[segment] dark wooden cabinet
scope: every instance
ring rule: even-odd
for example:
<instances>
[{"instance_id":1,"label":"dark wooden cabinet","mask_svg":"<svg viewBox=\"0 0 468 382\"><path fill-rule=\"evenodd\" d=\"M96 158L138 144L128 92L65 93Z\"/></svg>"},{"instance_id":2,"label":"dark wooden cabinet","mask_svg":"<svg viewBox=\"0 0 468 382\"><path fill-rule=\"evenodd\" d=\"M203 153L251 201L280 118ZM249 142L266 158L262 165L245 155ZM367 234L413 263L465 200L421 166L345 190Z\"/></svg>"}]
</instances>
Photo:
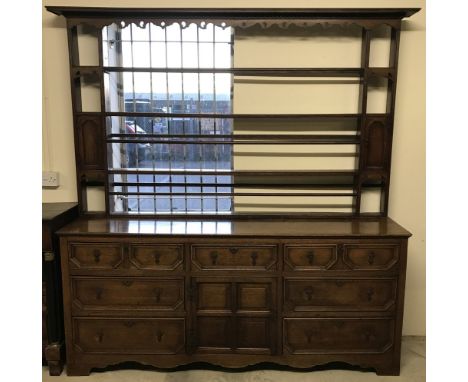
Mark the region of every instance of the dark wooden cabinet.
<instances>
[{"instance_id":1,"label":"dark wooden cabinet","mask_svg":"<svg viewBox=\"0 0 468 382\"><path fill-rule=\"evenodd\" d=\"M387 217L401 20L420 10L411 8L325 9L169 9L46 7L49 11L65 17L68 36L78 199L80 218L60 230L68 375L86 375L93 369L130 361L164 368L203 362L229 367L241 367L266 362L305 368L337 361L376 369L378 374L399 375L407 246L410 233ZM254 112L233 112L234 94L249 93L235 90L233 85L251 81L248 77L261 77L260 83L283 82L354 85L354 109L331 108L317 114L317 92L311 92L311 98L295 98L293 90L283 90L279 97L243 99L241 103L255 105ZM329 68L305 61L292 67L281 67L284 45L271 56L260 52L264 41L282 41L283 30L301 30L297 38L315 35L323 42L332 37L354 38L356 60L347 68L341 59ZM217 34L229 27L226 43L229 65L200 65L208 53L201 53L197 63L169 63L167 46L180 38L181 56L193 58L205 41L198 36L212 26L212 46L218 45ZM249 27L262 43L256 46L267 67L234 67L235 43L247 37ZM87 65L80 57L80 38L85 40L94 39L94 65ZM147 57L164 58L166 64L134 62L133 51L146 42ZM388 53L377 66L371 58L376 41L385 34ZM88 191L103 191L102 212L87 203ZM86 107L86 76L94 79L89 86L97 91L93 108ZM386 97L378 112L370 108L373 87ZM225 94L218 98L217 77L232 78ZM184 78L198 79L198 95L184 88ZM285 112L282 103L287 91L292 111ZM151 87L150 93L136 91L135 82ZM175 77L183 79L180 91L169 84ZM303 55L309 59L321 56L315 51ZM230 158L217 163L220 151ZM302 113L294 112L300 104L308 106ZM176 26L177 36L169 36L170 27ZM191 28L197 31L192 37L184 34ZM153 41L151 33L163 33ZM204 95L200 86L209 88Z\"/></svg>"},{"instance_id":2,"label":"dark wooden cabinet","mask_svg":"<svg viewBox=\"0 0 468 382\"><path fill-rule=\"evenodd\" d=\"M60 254L58 238L55 234L55 231L78 216L78 210L77 203L43 203L42 206L42 359L43 365L48 365L50 375L60 375L63 369L64 357L64 337L63 314L61 272L60 271Z\"/></svg>"},{"instance_id":3,"label":"dark wooden cabinet","mask_svg":"<svg viewBox=\"0 0 468 382\"><path fill-rule=\"evenodd\" d=\"M129 229L137 221L80 218L60 230L61 241L68 365L68 375L87 375L90 370L127 361L135 361L160 367L174 367L200 361L230 367L241 367L261 362L272 362L303 368L335 361L375 368L378 374L399 374L400 350L408 232L388 218L315 221L231 221L230 234L192 234L188 228L185 233L167 234Z\"/></svg>"}]
</instances>

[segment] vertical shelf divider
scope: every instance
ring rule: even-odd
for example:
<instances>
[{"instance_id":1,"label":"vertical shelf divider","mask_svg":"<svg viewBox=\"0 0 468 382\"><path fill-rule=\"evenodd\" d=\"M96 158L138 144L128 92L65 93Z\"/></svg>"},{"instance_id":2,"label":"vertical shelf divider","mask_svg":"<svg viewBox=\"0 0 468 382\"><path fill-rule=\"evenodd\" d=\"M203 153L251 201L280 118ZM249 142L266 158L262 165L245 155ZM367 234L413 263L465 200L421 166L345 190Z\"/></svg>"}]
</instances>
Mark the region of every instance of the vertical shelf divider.
<instances>
[{"instance_id":1,"label":"vertical shelf divider","mask_svg":"<svg viewBox=\"0 0 468 382\"><path fill-rule=\"evenodd\" d=\"M101 118L101 126L103 137L103 142L106 142L107 135L106 117L105 114L106 109L105 100L104 77L104 73L103 66L104 68L103 57L103 28L97 27L98 37L98 60L99 68L98 72L100 87ZM110 216L110 208L109 185L109 176L108 171L109 167L108 146L107 142L105 144L103 149L104 153L104 164L105 168L103 170L105 178L104 177L105 200L105 212L106 216Z\"/></svg>"},{"instance_id":2,"label":"vertical shelf divider","mask_svg":"<svg viewBox=\"0 0 468 382\"><path fill-rule=\"evenodd\" d=\"M354 177L354 192L356 193L354 207L354 215L359 216L360 214L361 204L362 182L363 182L362 175L364 164L365 153L367 148L366 141L366 125L367 103L369 67L370 45L370 29L363 27L362 32L361 55L361 67L363 70L359 93L359 105L358 105L360 116L358 124L360 139L357 172Z\"/></svg>"},{"instance_id":3,"label":"vertical shelf divider","mask_svg":"<svg viewBox=\"0 0 468 382\"><path fill-rule=\"evenodd\" d=\"M389 67L393 68L393 76L389 76L389 82L387 92L387 102L386 113L388 114L387 129L389 130L386 136L387 149L385 150L388 154L386 162L386 179L382 191L380 211L382 216L388 216L389 192L390 183L391 165L392 150L393 132L395 112L395 106L397 82L398 63L399 43L400 39L401 19L397 27L392 27L391 30L390 55L389 60Z\"/></svg>"},{"instance_id":4,"label":"vertical shelf divider","mask_svg":"<svg viewBox=\"0 0 468 382\"><path fill-rule=\"evenodd\" d=\"M75 149L76 175L77 190L78 206L79 214L82 215L87 211L87 199L86 190L83 186L83 181L81 171L81 161L77 144L78 140L77 113L82 108L81 101L81 94L80 79L77 82L73 67L79 65L78 33L77 29L77 25L75 25L67 18L67 34L69 57L69 71L71 92L72 104L72 113L74 137Z\"/></svg>"}]
</instances>

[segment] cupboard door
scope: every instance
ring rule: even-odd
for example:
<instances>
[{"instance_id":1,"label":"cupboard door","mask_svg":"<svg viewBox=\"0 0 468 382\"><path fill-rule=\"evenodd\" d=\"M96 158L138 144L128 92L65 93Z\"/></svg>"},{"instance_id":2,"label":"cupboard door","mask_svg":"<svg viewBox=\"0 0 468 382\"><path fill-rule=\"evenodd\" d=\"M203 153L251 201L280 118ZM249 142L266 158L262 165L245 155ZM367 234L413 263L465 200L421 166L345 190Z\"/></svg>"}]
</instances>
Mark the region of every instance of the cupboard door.
<instances>
[{"instance_id":1,"label":"cupboard door","mask_svg":"<svg viewBox=\"0 0 468 382\"><path fill-rule=\"evenodd\" d=\"M193 316L194 320L193 326L195 346L194 351L198 353L238 353L261 354L273 354L275 347L274 335L276 326L275 314L276 310L276 283L274 279L268 278L247 279L223 278L194 278L191 283L194 291Z\"/></svg>"},{"instance_id":2,"label":"cupboard door","mask_svg":"<svg viewBox=\"0 0 468 382\"><path fill-rule=\"evenodd\" d=\"M229 314L225 316L197 316L195 322L196 352L201 353L228 353L232 351L231 347L233 330L232 318Z\"/></svg>"},{"instance_id":3,"label":"cupboard door","mask_svg":"<svg viewBox=\"0 0 468 382\"><path fill-rule=\"evenodd\" d=\"M272 317L253 317L249 316L247 317L236 317L236 349L238 353L263 354L272 354L273 350L274 342L273 336L277 335L274 331L275 326L272 322Z\"/></svg>"}]
</instances>

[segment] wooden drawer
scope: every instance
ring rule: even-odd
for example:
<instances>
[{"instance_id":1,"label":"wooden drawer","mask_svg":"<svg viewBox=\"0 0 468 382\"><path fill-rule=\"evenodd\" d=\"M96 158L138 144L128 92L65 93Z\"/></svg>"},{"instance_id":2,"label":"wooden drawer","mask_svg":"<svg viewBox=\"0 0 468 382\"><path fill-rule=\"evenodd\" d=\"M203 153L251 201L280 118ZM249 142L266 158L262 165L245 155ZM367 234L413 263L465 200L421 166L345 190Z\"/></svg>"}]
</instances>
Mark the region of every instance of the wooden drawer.
<instances>
[{"instance_id":1,"label":"wooden drawer","mask_svg":"<svg viewBox=\"0 0 468 382\"><path fill-rule=\"evenodd\" d=\"M116 269L123 263L123 252L121 244L117 243L69 243L69 264L71 269L95 270Z\"/></svg>"},{"instance_id":2,"label":"wooden drawer","mask_svg":"<svg viewBox=\"0 0 468 382\"><path fill-rule=\"evenodd\" d=\"M399 259L399 246L395 244L360 244L352 245L348 244L344 246L343 262L349 267L354 270L389 270L397 264Z\"/></svg>"},{"instance_id":3,"label":"wooden drawer","mask_svg":"<svg viewBox=\"0 0 468 382\"><path fill-rule=\"evenodd\" d=\"M130 244L129 260L133 267L143 270L175 270L183 267L184 253L184 248L182 244L178 245L169 244L165 245L150 245Z\"/></svg>"},{"instance_id":4,"label":"wooden drawer","mask_svg":"<svg viewBox=\"0 0 468 382\"><path fill-rule=\"evenodd\" d=\"M387 318L372 318L368 319L354 318L286 318L283 322L283 345L285 354L325 354L356 353L384 353L392 347L394 340L394 320Z\"/></svg>"},{"instance_id":5,"label":"wooden drawer","mask_svg":"<svg viewBox=\"0 0 468 382\"><path fill-rule=\"evenodd\" d=\"M86 278L76 277L71 280L72 298L74 311L117 311L128 310L133 311L156 310L175 311L184 308L184 279L176 279L122 278Z\"/></svg>"},{"instance_id":6,"label":"wooden drawer","mask_svg":"<svg viewBox=\"0 0 468 382\"><path fill-rule=\"evenodd\" d=\"M336 279L313 278L309 279L285 279L284 284L284 309L292 311L385 311L394 309L397 295L397 280L392 278L368 279Z\"/></svg>"},{"instance_id":7,"label":"wooden drawer","mask_svg":"<svg viewBox=\"0 0 468 382\"><path fill-rule=\"evenodd\" d=\"M185 320L181 318L135 319L111 319L75 318L73 321L73 343L75 350L87 353L137 354L175 354L183 352L185 347Z\"/></svg>"},{"instance_id":8,"label":"wooden drawer","mask_svg":"<svg viewBox=\"0 0 468 382\"><path fill-rule=\"evenodd\" d=\"M337 261L337 245L329 244L331 245L285 245L284 256L285 269L294 270L323 270L331 268Z\"/></svg>"},{"instance_id":9,"label":"wooden drawer","mask_svg":"<svg viewBox=\"0 0 468 382\"><path fill-rule=\"evenodd\" d=\"M205 246L193 245L191 248L191 257L194 267L200 270L269 270L275 268L277 260L277 247L273 245L243 246L221 246L213 245Z\"/></svg>"}]
</instances>

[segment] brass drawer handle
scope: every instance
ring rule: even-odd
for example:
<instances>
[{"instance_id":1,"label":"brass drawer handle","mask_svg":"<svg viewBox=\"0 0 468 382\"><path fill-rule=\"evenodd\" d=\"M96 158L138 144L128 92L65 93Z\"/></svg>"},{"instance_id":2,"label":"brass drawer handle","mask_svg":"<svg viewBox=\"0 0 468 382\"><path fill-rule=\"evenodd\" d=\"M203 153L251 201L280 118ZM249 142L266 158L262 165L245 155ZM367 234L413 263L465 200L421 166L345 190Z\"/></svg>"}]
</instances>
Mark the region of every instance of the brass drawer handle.
<instances>
[{"instance_id":1,"label":"brass drawer handle","mask_svg":"<svg viewBox=\"0 0 468 382\"><path fill-rule=\"evenodd\" d=\"M131 286L133 283L133 281L129 280L124 280L123 282L122 280L122 285L126 286L127 287Z\"/></svg>"},{"instance_id":2,"label":"brass drawer handle","mask_svg":"<svg viewBox=\"0 0 468 382\"><path fill-rule=\"evenodd\" d=\"M154 263L157 265L161 264L160 263L160 254L158 252L154 252L156 253L153 253Z\"/></svg>"},{"instance_id":3,"label":"brass drawer handle","mask_svg":"<svg viewBox=\"0 0 468 382\"><path fill-rule=\"evenodd\" d=\"M100 287L96 288L95 293L96 291L96 299L99 300L101 299L103 291L102 288L98 288Z\"/></svg>"},{"instance_id":4,"label":"brass drawer handle","mask_svg":"<svg viewBox=\"0 0 468 382\"><path fill-rule=\"evenodd\" d=\"M365 340L367 342L369 342L375 339L375 337L374 333L370 331L366 331L364 334Z\"/></svg>"},{"instance_id":5,"label":"brass drawer handle","mask_svg":"<svg viewBox=\"0 0 468 382\"><path fill-rule=\"evenodd\" d=\"M94 338L96 342L101 343L102 343L103 339L103 334L104 333L100 332L96 334Z\"/></svg>"},{"instance_id":6,"label":"brass drawer handle","mask_svg":"<svg viewBox=\"0 0 468 382\"><path fill-rule=\"evenodd\" d=\"M312 343L312 339L316 334L316 332L314 331L307 331L304 333L307 339L307 343L309 344Z\"/></svg>"},{"instance_id":7,"label":"brass drawer handle","mask_svg":"<svg viewBox=\"0 0 468 382\"><path fill-rule=\"evenodd\" d=\"M101 254L100 251L101 250L95 249L93 252L94 259L95 263L99 263L100 261Z\"/></svg>"},{"instance_id":8,"label":"brass drawer handle","mask_svg":"<svg viewBox=\"0 0 468 382\"><path fill-rule=\"evenodd\" d=\"M257 252L253 252L251 255L252 265L255 266L256 266L257 262L258 254Z\"/></svg>"},{"instance_id":9,"label":"brass drawer handle","mask_svg":"<svg viewBox=\"0 0 468 382\"><path fill-rule=\"evenodd\" d=\"M335 322L335 326L338 330L339 329L343 328L344 324L344 322L342 321L337 321Z\"/></svg>"},{"instance_id":10,"label":"brass drawer handle","mask_svg":"<svg viewBox=\"0 0 468 382\"><path fill-rule=\"evenodd\" d=\"M159 344L160 343L163 337L164 333L160 331L157 331L156 336L156 340Z\"/></svg>"},{"instance_id":11,"label":"brass drawer handle","mask_svg":"<svg viewBox=\"0 0 468 382\"><path fill-rule=\"evenodd\" d=\"M314 255L315 257L314 251L309 251L307 255L307 257L309 265L313 265L314 261Z\"/></svg>"},{"instance_id":12,"label":"brass drawer handle","mask_svg":"<svg viewBox=\"0 0 468 382\"><path fill-rule=\"evenodd\" d=\"M155 298L157 303L161 302L160 301L161 296L162 292L162 289L160 288L154 288L153 293L154 291Z\"/></svg>"},{"instance_id":13,"label":"brass drawer handle","mask_svg":"<svg viewBox=\"0 0 468 382\"><path fill-rule=\"evenodd\" d=\"M211 252L210 256L212 263L212 265L216 265L218 257L218 253L216 252Z\"/></svg>"},{"instance_id":14,"label":"brass drawer handle","mask_svg":"<svg viewBox=\"0 0 468 382\"><path fill-rule=\"evenodd\" d=\"M376 256L374 252L372 251L371 250L368 254L368 263L369 265L373 265L375 260L375 256Z\"/></svg>"},{"instance_id":15,"label":"brass drawer handle","mask_svg":"<svg viewBox=\"0 0 468 382\"><path fill-rule=\"evenodd\" d=\"M305 288L303 292L304 292L305 298L307 301L311 301L314 291L315 290L311 287L309 286Z\"/></svg>"}]
</instances>

